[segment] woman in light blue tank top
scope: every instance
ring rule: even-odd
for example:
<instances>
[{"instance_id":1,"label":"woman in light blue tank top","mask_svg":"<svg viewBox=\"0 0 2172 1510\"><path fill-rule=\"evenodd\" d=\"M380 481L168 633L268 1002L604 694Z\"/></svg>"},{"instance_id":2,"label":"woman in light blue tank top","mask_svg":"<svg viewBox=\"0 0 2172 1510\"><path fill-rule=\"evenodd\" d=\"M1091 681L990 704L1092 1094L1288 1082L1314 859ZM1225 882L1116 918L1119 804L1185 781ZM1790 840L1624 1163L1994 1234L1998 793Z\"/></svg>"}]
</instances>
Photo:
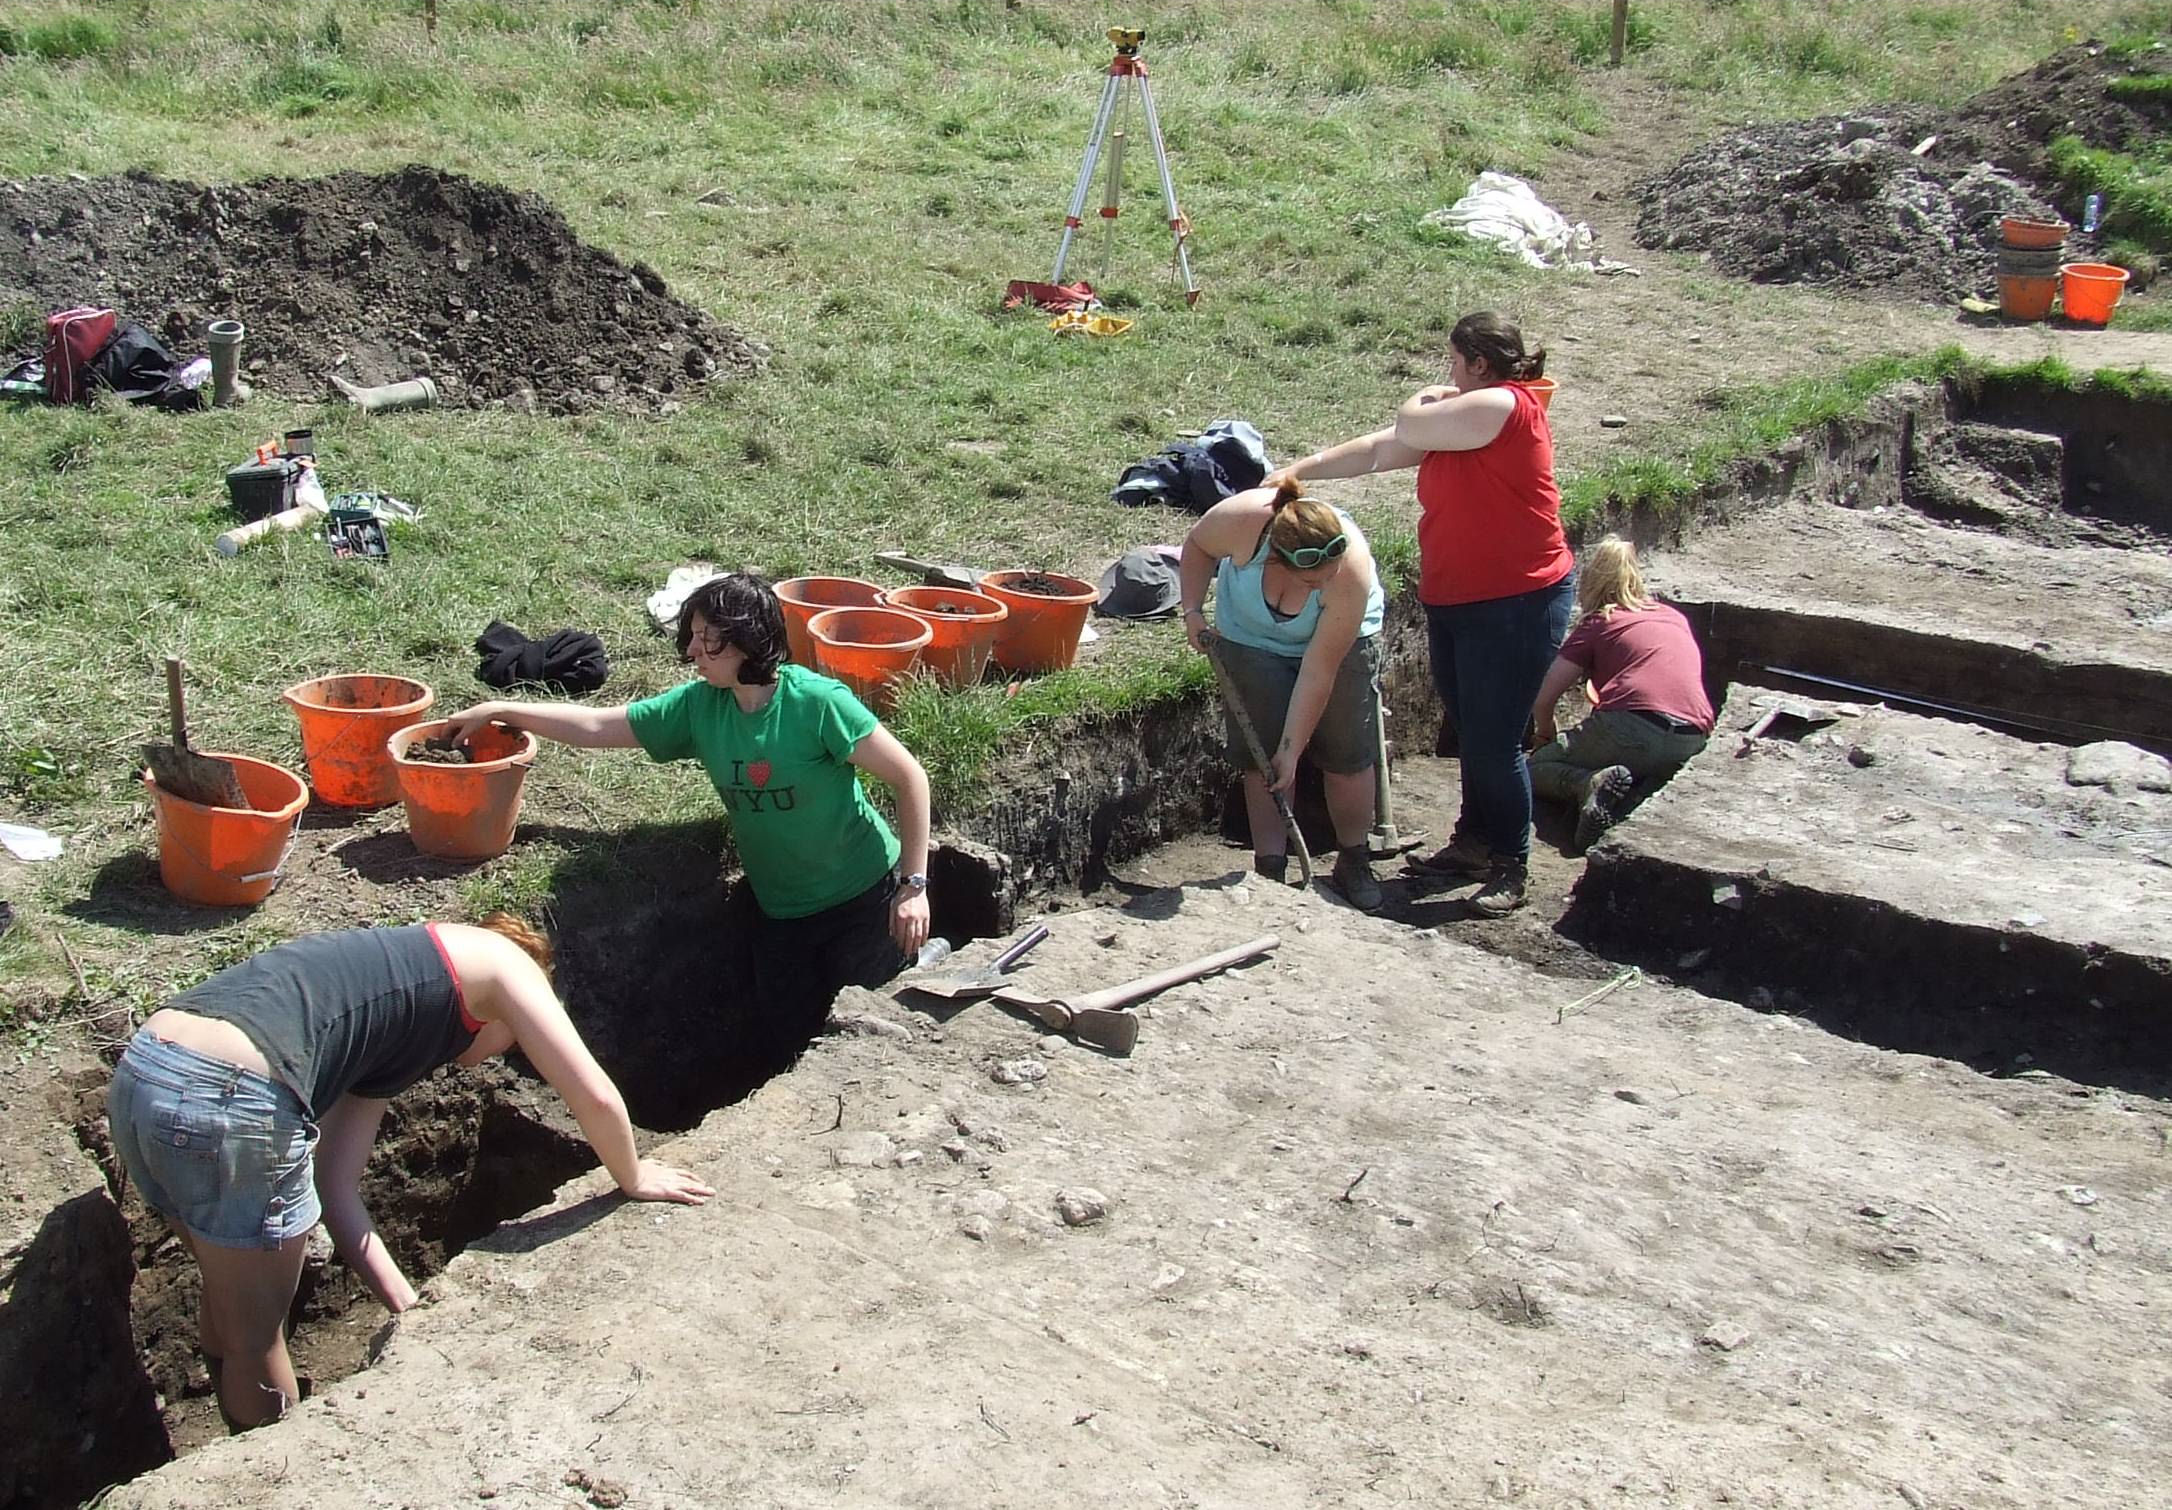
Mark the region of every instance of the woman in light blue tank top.
<instances>
[{"instance_id":1,"label":"woman in light blue tank top","mask_svg":"<svg viewBox=\"0 0 2172 1510\"><path fill-rule=\"evenodd\" d=\"M1275 801L1293 792L1299 757L1307 754L1321 773L1339 850L1332 881L1349 901L1367 911L1380 905L1380 889L1370 870L1367 837L1373 824L1379 727L1376 685L1384 598L1366 539L1349 515L1291 484L1233 495L1203 515L1185 540L1179 569L1184 621L1189 642L1204 652L1210 643L1268 752L1268 771L1247 770L1243 783L1258 873L1280 880L1287 868L1286 835ZM1233 715L1228 737L1233 761L1249 767L1252 763ZM1216 621L1210 629L1202 608L1210 579L1215 589Z\"/></svg>"}]
</instances>

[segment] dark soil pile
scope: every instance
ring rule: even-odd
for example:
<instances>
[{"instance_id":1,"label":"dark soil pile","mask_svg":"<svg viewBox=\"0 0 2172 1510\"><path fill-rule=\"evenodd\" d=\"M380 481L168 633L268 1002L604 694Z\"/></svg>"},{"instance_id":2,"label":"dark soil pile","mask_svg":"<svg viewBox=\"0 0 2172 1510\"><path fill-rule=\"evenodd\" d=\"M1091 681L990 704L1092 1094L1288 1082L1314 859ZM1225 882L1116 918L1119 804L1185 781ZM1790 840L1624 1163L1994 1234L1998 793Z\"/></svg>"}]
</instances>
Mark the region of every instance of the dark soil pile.
<instances>
[{"instance_id":1,"label":"dark soil pile","mask_svg":"<svg viewBox=\"0 0 2172 1510\"><path fill-rule=\"evenodd\" d=\"M1756 281L1820 283L1946 301L1993 290L2001 217L2012 214L2080 221L2080 204L2065 204L2049 170L2048 143L2070 133L2096 146L2126 150L2166 134L2164 111L2131 105L2106 96L2105 81L2138 71L2090 44L2066 50L1948 112L1896 105L1839 116L1753 128L1709 142L1639 188L1638 242L1648 247L1702 249L1724 270ZM2077 231L2069 246L2079 253L2087 244Z\"/></svg>"},{"instance_id":2,"label":"dark soil pile","mask_svg":"<svg viewBox=\"0 0 2172 1510\"><path fill-rule=\"evenodd\" d=\"M207 187L136 173L108 179L40 179L0 184L0 301L48 309L104 304L161 333L181 356L203 353L208 319L238 317L248 328L243 365L253 386L288 398L335 398L331 374L365 385L431 376L444 403L479 407L495 403L559 413L598 408L655 410L691 396L710 378L748 376L762 368L767 348L673 297L657 272L583 244L546 200L414 164L387 175L344 174Z\"/></svg>"}]
</instances>

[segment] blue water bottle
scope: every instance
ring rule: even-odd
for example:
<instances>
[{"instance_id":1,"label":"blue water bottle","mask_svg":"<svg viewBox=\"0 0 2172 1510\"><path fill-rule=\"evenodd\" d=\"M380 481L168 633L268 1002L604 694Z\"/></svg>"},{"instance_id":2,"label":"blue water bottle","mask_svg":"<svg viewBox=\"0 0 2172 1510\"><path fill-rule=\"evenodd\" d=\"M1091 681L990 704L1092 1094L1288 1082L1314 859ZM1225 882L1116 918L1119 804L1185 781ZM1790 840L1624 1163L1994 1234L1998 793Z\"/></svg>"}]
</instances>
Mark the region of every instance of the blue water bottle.
<instances>
[{"instance_id":1,"label":"blue water bottle","mask_svg":"<svg viewBox=\"0 0 2172 1510\"><path fill-rule=\"evenodd\" d=\"M2092 193L2086 197L2082 229L2086 233L2093 233L2098 229L2102 204L2102 194Z\"/></svg>"}]
</instances>

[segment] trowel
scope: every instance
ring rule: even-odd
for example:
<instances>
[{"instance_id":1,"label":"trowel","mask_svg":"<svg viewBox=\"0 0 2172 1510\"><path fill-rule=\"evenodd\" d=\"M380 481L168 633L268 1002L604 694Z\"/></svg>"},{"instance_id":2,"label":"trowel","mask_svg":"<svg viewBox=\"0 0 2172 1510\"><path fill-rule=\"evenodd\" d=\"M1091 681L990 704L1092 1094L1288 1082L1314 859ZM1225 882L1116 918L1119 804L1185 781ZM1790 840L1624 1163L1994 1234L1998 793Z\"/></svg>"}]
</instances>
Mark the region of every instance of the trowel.
<instances>
[{"instance_id":1,"label":"trowel","mask_svg":"<svg viewBox=\"0 0 2172 1510\"><path fill-rule=\"evenodd\" d=\"M911 557L901 552L886 551L876 553L874 559L878 562L906 572L918 574L926 586L951 587L967 591L977 591L980 575L975 569L961 565L930 562Z\"/></svg>"},{"instance_id":2,"label":"trowel","mask_svg":"<svg viewBox=\"0 0 2172 1510\"><path fill-rule=\"evenodd\" d=\"M991 994L1006 982L1010 970L1029 952L1049 936L1051 932L1046 925L1038 925L1023 938L1007 948L986 967L923 979L907 979L900 983L912 990L951 1000L967 1000Z\"/></svg>"}]
</instances>

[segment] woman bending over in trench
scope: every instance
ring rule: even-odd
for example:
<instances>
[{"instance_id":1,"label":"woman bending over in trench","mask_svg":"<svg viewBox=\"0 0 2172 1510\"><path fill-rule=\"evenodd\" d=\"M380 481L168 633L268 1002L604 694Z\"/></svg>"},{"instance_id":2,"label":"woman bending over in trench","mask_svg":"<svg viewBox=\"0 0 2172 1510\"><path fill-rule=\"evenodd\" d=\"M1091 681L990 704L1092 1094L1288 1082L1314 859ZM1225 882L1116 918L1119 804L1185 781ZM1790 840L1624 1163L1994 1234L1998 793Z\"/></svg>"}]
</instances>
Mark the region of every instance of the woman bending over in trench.
<instances>
[{"instance_id":1,"label":"woman bending over in trench","mask_svg":"<svg viewBox=\"0 0 2172 1510\"><path fill-rule=\"evenodd\" d=\"M593 1149L626 1196L698 1205L714 1192L688 1172L638 1157L623 1099L586 1048L550 985L548 941L521 921L499 913L478 926L451 924L328 932L295 939L212 976L152 1014L127 1046L108 1091L108 1114L115 1151L143 1199L179 1231L201 1271L200 1339L226 1420L236 1431L277 1420L298 1400L298 1387L284 1338L310 1231L322 1216L341 1257L394 1314L415 1304L416 1293L379 1237L359 1194L360 1179L389 1099L446 1062L472 1066L515 1045L564 1099Z\"/></svg>"},{"instance_id":2,"label":"woman bending over in trench","mask_svg":"<svg viewBox=\"0 0 2172 1510\"><path fill-rule=\"evenodd\" d=\"M920 763L841 682L787 661L782 612L770 584L750 573L713 578L689 595L679 617L676 643L699 677L635 704L600 709L569 703L484 702L453 717L451 734L460 738L493 721L583 748L641 748L655 761L697 759L728 810L746 885L736 895L731 943L754 984L761 1057L785 1064L819 1031L839 990L848 985L880 986L928 940L929 784ZM894 788L902 838L875 811L856 777L864 769Z\"/></svg>"},{"instance_id":3,"label":"woman bending over in trench","mask_svg":"<svg viewBox=\"0 0 2172 1510\"><path fill-rule=\"evenodd\" d=\"M1375 816L1378 713L1375 689L1385 601L1365 538L1349 515L1289 483L1236 494L1212 507L1187 534L1179 564L1183 620L1193 648L1208 650L1209 638L1261 738L1273 737L1268 774L1253 771L1233 715L1227 737L1233 761L1246 767L1243 784L1257 872L1280 881L1287 865L1286 835L1272 795L1293 793L1299 757L1309 754L1320 771L1339 850L1330 881L1354 907L1371 912L1383 903L1380 887L1370 868L1367 839ZM1210 579L1215 587L1216 627L1209 629L1202 606Z\"/></svg>"}]
</instances>

